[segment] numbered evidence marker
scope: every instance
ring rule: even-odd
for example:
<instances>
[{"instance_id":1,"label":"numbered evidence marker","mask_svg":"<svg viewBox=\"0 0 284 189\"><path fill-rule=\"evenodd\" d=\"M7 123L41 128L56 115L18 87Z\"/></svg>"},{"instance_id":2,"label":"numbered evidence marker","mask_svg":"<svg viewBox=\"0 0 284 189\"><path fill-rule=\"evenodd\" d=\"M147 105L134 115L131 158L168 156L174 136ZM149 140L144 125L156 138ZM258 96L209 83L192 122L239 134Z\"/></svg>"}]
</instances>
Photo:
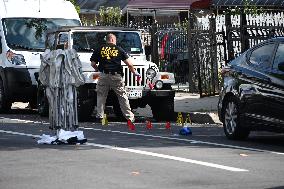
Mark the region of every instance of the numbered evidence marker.
<instances>
[{"instance_id":1,"label":"numbered evidence marker","mask_svg":"<svg viewBox=\"0 0 284 189\"><path fill-rule=\"evenodd\" d=\"M177 125L179 125L183 126L184 122L183 121L183 117L181 112L178 112L177 121L176 120Z\"/></svg>"},{"instance_id":2,"label":"numbered evidence marker","mask_svg":"<svg viewBox=\"0 0 284 189\"><path fill-rule=\"evenodd\" d=\"M170 130L171 128L170 122L168 121L167 120L165 127L167 130Z\"/></svg>"},{"instance_id":3,"label":"numbered evidence marker","mask_svg":"<svg viewBox=\"0 0 284 189\"><path fill-rule=\"evenodd\" d=\"M149 122L147 119L146 124L146 129L150 129L149 130L153 128L153 126L150 120Z\"/></svg>"},{"instance_id":4,"label":"numbered evidence marker","mask_svg":"<svg viewBox=\"0 0 284 189\"><path fill-rule=\"evenodd\" d=\"M105 126L109 125L108 124L107 115L105 113L102 120L102 125Z\"/></svg>"},{"instance_id":5,"label":"numbered evidence marker","mask_svg":"<svg viewBox=\"0 0 284 189\"><path fill-rule=\"evenodd\" d=\"M187 126L185 125L190 125L191 127L192 123L191 118L190 119L190 114L188 113L185 120L184 125Z\"/></svg>"}]
</instances>

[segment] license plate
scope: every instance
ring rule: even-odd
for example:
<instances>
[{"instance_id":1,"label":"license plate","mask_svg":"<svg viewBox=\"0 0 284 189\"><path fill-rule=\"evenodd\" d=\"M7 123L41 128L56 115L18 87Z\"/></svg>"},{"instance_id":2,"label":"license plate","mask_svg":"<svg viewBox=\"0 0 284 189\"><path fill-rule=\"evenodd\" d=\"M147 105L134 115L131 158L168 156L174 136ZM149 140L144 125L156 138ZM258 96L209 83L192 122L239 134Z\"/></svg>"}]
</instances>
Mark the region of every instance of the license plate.
<instances>
[{"instance_id":1,"label":"license plate","mask_svg":"<svg viewBox=\"0 0 284 189\"><path fill-rule=\"evenodd\" d=\"M142 96L142 90L141 89L131 88L127 88L126 91L126 93L129 99L135 99L143 97Z\"/></svg>"}]
</instances>

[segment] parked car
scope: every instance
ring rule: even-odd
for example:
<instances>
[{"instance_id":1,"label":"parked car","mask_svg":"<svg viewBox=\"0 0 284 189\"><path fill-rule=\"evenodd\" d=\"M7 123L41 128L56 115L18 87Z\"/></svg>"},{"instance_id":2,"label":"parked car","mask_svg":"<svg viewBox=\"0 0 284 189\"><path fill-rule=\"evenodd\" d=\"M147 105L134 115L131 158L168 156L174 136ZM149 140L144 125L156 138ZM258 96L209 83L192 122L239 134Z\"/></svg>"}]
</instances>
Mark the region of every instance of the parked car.
<instances>
[{"instance_id":1,"label":"parked car","mask_svg":"<svg viewBox=\"0 0 284 189\"><path fill-rule=\"evenodd\" d=\"M228 139L244 139L248 137L251 131L256 130L261 130L277 132L284 132L284 37L279 38L274 38L261 43L251 48L229 63L222 71L223 81L223 85L218 104L218 112L220 120L223 122L224 131Z\"/></svg>"}]
</instances>

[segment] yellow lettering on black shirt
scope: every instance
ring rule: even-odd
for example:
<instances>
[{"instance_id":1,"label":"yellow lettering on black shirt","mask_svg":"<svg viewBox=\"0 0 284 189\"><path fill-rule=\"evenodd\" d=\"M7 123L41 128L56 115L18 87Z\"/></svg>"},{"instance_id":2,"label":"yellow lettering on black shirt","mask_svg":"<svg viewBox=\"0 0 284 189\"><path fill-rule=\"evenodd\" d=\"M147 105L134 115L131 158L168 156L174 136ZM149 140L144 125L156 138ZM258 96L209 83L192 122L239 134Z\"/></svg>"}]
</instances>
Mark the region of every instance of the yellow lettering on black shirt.
<instances>
[{"instance_id":1,"label":"yellow lettering on black shirt","mask_svg":"<svg viewBox=\"0 0 284 189\"><path fill-rule=\"evenodd\" d=\"M102 57L104 58L105 56L107 59L111 59L113 57L117 57L118 55L118 50L114 47L104 47L100 50L102 51L100 52Z\"/></svg>"}]
</instances>

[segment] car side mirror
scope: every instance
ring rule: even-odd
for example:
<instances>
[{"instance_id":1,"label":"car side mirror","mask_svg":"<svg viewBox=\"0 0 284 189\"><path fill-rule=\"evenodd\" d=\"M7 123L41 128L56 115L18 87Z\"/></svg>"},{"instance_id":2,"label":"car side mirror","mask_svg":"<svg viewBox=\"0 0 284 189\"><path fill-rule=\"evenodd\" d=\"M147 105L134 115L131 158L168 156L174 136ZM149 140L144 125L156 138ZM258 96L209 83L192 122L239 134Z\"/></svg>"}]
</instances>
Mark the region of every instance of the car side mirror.
<instances>
[{"instance_id":1,"label":"car side mirror","mask_svg":"<svg viewBox=\"0 0 284 189\"><path fill-rule=\"evenodd\" d=\"M146 45L145 48L145 55L147 56L151 55L151 53L152 49L150 45Z\"/></svg>"},{"instance_id":2,"label":"car side mirror","mask_svg":"<svg viewBox=\"0 0 284 189\"><path fill-rule=\"evenodd\" d=\"M278 68L279 70L284 72L284 62L282 62L278 64Z\"/></svg>"}]
</instances>

